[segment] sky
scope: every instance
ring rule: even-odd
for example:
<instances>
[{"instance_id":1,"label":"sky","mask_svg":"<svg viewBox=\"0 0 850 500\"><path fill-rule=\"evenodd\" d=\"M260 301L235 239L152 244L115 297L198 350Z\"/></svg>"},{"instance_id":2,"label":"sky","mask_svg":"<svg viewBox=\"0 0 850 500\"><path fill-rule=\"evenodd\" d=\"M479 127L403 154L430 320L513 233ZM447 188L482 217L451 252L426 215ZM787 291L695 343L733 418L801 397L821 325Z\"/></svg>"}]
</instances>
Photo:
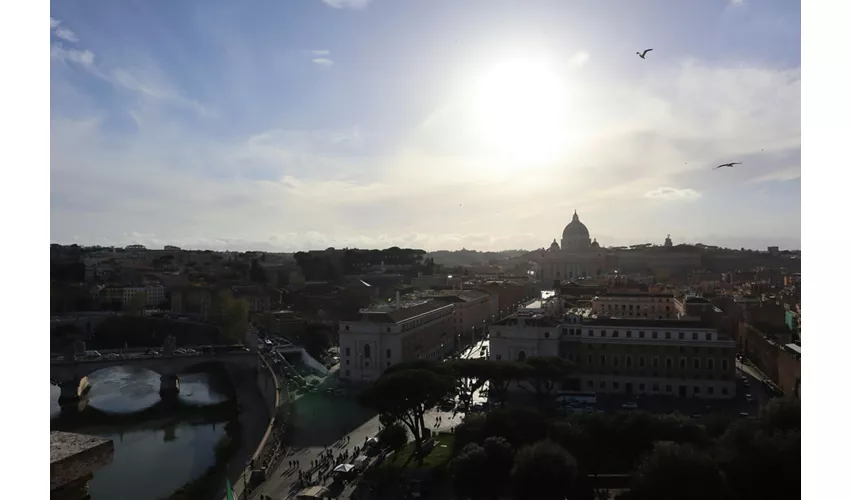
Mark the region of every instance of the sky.
<instances>
[{"instance_id":1,"label":"sky","mask_svg":"<svg viewBox=\"0 0 850 500\"><path fill-rule=\"evenodd\" d=\"M189 248L278 251L349 247L495 250L548 247L576 212L602 246L661 242L668 233L675 243L704 243L740 248L800 248L800 1L783 0L580 0L130 0L118 2L52 0L50 33L51 241L64 244L178 246ZM733 168L712 169L726 162L742 162ZM652 48L643 60L635 53Z\"/></svg>"}]
</instances>

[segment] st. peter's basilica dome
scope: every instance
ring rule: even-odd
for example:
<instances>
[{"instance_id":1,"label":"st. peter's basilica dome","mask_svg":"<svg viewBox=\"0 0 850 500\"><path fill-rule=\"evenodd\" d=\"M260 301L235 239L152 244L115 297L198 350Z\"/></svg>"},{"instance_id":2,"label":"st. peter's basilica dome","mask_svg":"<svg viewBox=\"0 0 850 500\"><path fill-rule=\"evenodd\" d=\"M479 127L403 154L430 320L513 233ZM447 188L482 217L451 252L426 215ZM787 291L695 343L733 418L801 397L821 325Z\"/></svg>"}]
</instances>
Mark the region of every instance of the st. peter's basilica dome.
<instances>
[{"instance_id":1,"label":"st. peter's basilica dome","mask_svg":"<svg viewBox=\"0 0 850 500\"><path fill-rule=\"evenodd\" d=\"M573 250L589 248L591 244L588 228L579 220L577 213L575 211L571 221L563 230L561 245L561 249L566 250Z\"/></svg>"}]
</instances>

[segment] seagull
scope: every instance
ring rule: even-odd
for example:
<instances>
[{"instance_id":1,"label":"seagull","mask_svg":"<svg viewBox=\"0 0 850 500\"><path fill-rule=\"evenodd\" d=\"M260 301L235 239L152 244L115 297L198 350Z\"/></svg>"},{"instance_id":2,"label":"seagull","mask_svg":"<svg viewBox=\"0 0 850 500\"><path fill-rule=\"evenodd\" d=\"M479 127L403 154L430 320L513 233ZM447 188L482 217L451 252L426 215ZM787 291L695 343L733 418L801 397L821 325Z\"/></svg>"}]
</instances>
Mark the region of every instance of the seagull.
<instances>
[{"instance_id":1,"label":"seagull","mask_svg":"<svg viewBox=\"0 0 850 500\"><path fill-rule=\"evenodd\" d=\"M741 162L730 162L732 163L728 163L716 166L714 169L718 169L720 168L727 167L731 168L737 165L741 164Z\"/></svg>"},{"instance_id":2,"label":"seagull","mask_svg":"<svg viewBox=\"0 0 850 500\"><path fill-rule=\"evenodd\" d=\"M643 53L639 52L636 52L637 56L638 54L640 58L645 59L646 54L651 51L654 50L650 48L643 51Z\"/></svg>"}]
</instances>

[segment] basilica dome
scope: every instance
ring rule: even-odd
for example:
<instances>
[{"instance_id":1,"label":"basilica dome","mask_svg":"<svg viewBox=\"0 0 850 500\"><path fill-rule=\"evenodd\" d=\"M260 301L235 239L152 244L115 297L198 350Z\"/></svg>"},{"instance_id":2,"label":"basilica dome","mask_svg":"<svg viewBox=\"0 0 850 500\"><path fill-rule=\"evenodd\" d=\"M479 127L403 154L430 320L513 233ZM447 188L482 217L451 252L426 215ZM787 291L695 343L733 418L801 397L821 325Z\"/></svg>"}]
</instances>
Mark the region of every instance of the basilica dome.
<instances>
[{"instance_id":1,"label":"basilica dome","mask_svg":"<svg viewBox=\"0 0 850 500\"><path fill-rule=\"evenodd\" d=\"M571 222L563 229L562 237L561 248L565 250L570 249L577 249L588 248L591 244L589 232L587 228L579 219L577 212L574 212Z\"/></svg>"}]
</instances>

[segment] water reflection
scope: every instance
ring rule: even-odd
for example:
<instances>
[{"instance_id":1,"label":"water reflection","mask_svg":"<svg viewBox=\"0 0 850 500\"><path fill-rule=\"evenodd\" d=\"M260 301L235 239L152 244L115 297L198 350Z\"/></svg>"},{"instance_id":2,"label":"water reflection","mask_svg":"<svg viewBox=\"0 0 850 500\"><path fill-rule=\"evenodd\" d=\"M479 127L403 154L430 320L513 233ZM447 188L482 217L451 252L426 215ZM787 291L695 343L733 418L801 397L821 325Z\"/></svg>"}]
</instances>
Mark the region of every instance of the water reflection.
<instances>
[{"instance_id":1,"label":"water reflection","mask_svg":"<svg viewBox=\"0 0 850 500\"><path fill-rule=\"evenodd\" d=\"M187 482L198 477L215 461L214 446L225 434L224 423L195 425L188 423L180 423L175 425L165 425L159 428L148 426L120 432L103 429L83 429L79 431L112 439L114 443L114 456L111 463L96 471L89 483L90 500L158 500L167 497Z\"/></svg>"},{"instance_id":2,"label":"water reflection","mask_svg":"<svg viewBox=\"0 0 850 500\"><path fill-rule=\"evenodd\" d=\"M95 500L155 500L167 497L203 472L215 462L214 446L225 434L225 422L211 423L199 423L172 421L157 421L138 424L120 424L101 427L81 428L74 431L105 437L114 440L114 457L110 464L96 471L89 485L90 499ZM106 413L132 413L151 407L159 402L159 375L148 370L131 367L116 367L95 372L87 378L91 388L81 401L81 406L89 405ZM209 373L180 374L180 398L183 402L199 405L220 403L227 399L225 383ZM57 417L61 411L58 402L60 390L51 384L51 418Z\"/></svg>"},{"instance_id":3,"label":"water reflection","mask_svg":"<svg viewBox=\"0 0 850 500\"><path fill-rule=\"evenodd\" d=\"M160 401L159 388L160 380L158 374L149 370L135 367L116 367L98 371L88 376L88 383L91 388L81 401L81 406L89 405L101 411L112 413L131 413L147 409ZM181 373L179 398L186 403L202 405L220 403L227 399L220 382L208 373ZM51 384L51 418L58 416L60 411L58 400L60 393L60 388Z\"/></svg>"}]
</instances>

